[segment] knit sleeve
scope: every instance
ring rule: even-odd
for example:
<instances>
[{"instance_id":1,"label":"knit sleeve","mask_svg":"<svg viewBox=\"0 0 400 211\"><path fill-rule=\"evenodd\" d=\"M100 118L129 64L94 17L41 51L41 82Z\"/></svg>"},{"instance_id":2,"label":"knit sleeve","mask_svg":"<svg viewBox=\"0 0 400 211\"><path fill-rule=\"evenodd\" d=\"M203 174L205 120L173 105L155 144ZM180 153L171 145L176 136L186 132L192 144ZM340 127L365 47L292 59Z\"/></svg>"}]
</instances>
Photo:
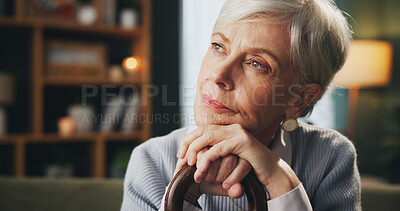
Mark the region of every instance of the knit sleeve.
<instances>
[{"instance_id":1,"label":"knit sleeve","mask_svg":"<svg viewBox=\"0 0 400 211\"><path fill-rule=\"evenodd\" d=\"M328 152L326 157L330 157L330 161L326 167L322 181L317 188L313 198L311 200L314 210L338 210L342 211L353 210L361 210L360 197L361 193L360 184L360 178L356 163L356 152L354 146L349 140L339 141L332 151Z\"/></svg>"},{"instance_id":2,"label":"knit sleeve","mask_svg":"<svg viewBox=\"0 0 400 211\"><path fill-rule=\"evenodd\" d=\"M142 211L154 210L158 210L160 207L165 188L166 187L163 181L163 176L160 172L160 155L155 140L153 139L135 148L132 153L130 159L124 181L124 189L123 200L121 210L125 211L144 210Z\"/></svg>"}]
</instances>

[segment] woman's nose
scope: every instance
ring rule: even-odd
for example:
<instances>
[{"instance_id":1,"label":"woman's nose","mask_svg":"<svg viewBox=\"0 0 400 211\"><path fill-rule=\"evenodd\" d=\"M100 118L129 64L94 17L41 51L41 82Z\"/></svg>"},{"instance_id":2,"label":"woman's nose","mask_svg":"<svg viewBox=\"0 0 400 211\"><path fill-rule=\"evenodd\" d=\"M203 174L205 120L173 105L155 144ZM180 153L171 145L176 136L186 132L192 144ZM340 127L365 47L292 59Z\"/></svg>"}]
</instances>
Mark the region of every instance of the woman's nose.
<instances>
[{"instance_id":1,"label":"woman's nose","mask_svg":"<svg viewBox=\"0 0 400 211\"><path fill-rule=\"evenodd\" d=\"M225 63L218 66L218 67L211 72L211 78L215 85L216 85L221 89L225 90L226 91L232 90L234 87L234 83L232 78L233 68L233 64L227 63Z\"/></svg>"}]
</instances>

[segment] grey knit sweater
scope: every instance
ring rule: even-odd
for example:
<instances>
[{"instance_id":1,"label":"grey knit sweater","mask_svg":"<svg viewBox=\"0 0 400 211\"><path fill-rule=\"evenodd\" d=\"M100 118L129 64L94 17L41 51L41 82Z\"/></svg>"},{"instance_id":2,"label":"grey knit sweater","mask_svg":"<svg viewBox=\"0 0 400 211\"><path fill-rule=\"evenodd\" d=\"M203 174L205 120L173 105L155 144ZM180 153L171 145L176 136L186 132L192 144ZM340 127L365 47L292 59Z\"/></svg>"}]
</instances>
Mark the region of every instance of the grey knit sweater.
<instances>
[{"instance_id":1,"label":"grey knit sweater","mask_svg":"<svg viewBox=\"0 0 400 211\"><path fill-rule=\"evenodd\" d=\"M322 129L304 124L300 124L296 130L290 133L290 137L292 145L292 159L291 166L304 187L314 210L361 210L360 201L360 179L356 163L356 152L352 143L345 137L333 130ZM135 148L132 152L124 182L124 194L121 210L159 210L165 189L172 179L177 159L176 155L181 138L188 133L188 126L174 131L166 136L153 138ZM238 210L227 197L202 195L198 202L204 210ZM244 196L233 200L239 207L246 208L248 199Z\"/></svg>"}]
</instances>

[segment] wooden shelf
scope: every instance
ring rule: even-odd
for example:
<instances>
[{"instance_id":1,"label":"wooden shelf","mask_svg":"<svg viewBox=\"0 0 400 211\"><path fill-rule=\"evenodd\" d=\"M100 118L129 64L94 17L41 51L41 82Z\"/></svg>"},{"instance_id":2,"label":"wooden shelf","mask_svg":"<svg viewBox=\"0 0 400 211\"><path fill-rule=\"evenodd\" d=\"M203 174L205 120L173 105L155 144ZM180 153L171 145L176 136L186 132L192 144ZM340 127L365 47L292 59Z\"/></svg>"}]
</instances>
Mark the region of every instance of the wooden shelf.
<instances>
[{"instance_id":1,"label":"wooden shelf","mask_svg":"<svg viewBox=\"0 0 400 211\"><path fill-rule=\"evenodd\" d=\"M107 141L130 141L137 140L142 141L142 131L133 131L131 132L103 132L105 133L100 132L82 133L73 134L68 136L63 136L59 134L55 133L45 134L37 134L39 135L31 134L24 134L12 135L0 136L0 144L8 144L13 143L18 140L23 140L28 143L51 142L59 142L82 141L95 141L101 139Z\"/></svg>"},{"instance_id":2,"label":"wooden shelf","mask_svg":"<svg viewBox=\"0 0 400 211\"><path fill-rule=\"evenodd\" d=\"M26 139L27 142L48 142L81 141L95 141L100 139L108 141L115 140L126 140L130 141L135 140L140 140L141 138L141 133L142 132L139 131L135 132L128 132L124 133L122 132L100 133L89 133L75 134L68 136L60 136L62 135L56 133L52 134L36 135L28 136Z\"/></svg>"},{"instance_id":3,"label":"wooden shelf","mask_svg":"<svg viewBox=\"0 0 400 211\"><path fill-rule=\"evenodd\" d=\"M72 78L56 76L46 76L48 77L43 77L43 85L56 86L70 86L91 85L127 85L125 84L134 85L140 85L141 83L140 76L134 77L130 77L119 80L112 80L105 78L85 78L80 77Z\"/></svg>"},{"instance_id":4,"label":"wooden shelf","mask_svg":"<svg viewBox=\"0 0 400 211\"><path fill-rule=\"evenodd\" d=\"M92 157L91 173L93 177L101 178L105 177L105 167L106 163L105 159L106 147L106 142L111 141L138 141L142 142L146 139L142 138L146 136L145 131L122 132L99 133L99 132L76 134L69 136L62 136L59 134L17 134L2 136L0 136L0 144L11 144L15 145L14 150L14 174L19 177L25 175L26 155L26 144L31 143L57 143L80 142L88 142L92 143L90 153Z\"/></svg>"},{"instance_id":5,"label":"wooden shelf","mask_svg":"<svg viewBox=\"0 0 400 211\"><path fill-rule=\"evenodd\" d=\"M17 27L25 27L29 28L33 27L33 25L32 23L28 21L24 21L18 20L15 18L10 17L0 16L0 26Z\"/></svg>"},{"instance_id":6,"label":"wooden shelf","mask_svg":"<svg viewBox=\"0 0 400 211\"><path fill-rule=\"evenodd\" d=\"M94 25L88 26L73 22L51 21L47 20L35 19L19 19L7 17L0 17L0 26L14 27L31 28L39 28L51 30L66 31L84 33L91 33L95 35L108 35L116 37L120 37L131 38L139 37L141 34L141 29L125 29L118 27L112 26Z\"/></svg>"},{"instance_id":7,"label":"wooden shelf","mask_svg":"<svg viewBox=\"0 0 400 211\"><path fill-rule=\"evenodd\" d=\"M70 136L62 136L56 133L49 134L45 132L44 124L46 119L45 102L46 89L55 87L67 90L72 86L93 85L133 85L141 89L146 85L151 84L151 15L152 5L151 0L130 0L140 4L140 14L141 26L135 29L124 29L120 27L103 25L98 23L94 25L86 26L73 21L65 20L39 19L25 16L27 5L25 0L15 0L13 17L0 16L0 27L2 31L10 32L9 38L14 33L26 33L27 41L21 49L26 50L30 62L23 77L27 75L31 76L31 84L27 85L27 92L32 104L25 107L30 109L30 117L26 119L31 121L31 130L25 134L12 134L0 137L0 145L5 144L15 145L12 161L14 166L14 176L26 176L27 154L27 144L42 143L88 142L90 160L91 176L99 178L105 177L106 167L106 148L107 142L116 140L123 141L136 141L143 142L151 137L151 123L148 122L141 124L141 131L126 132L115 132L105 133L97 132L82 134L74 134ZM132 55L138 56L142 61L140 73L133 76L125 77L118 81L110 80L103 75L98 77L92 78L77 76L65 77L61 76L57 77L46 75L46 42L52 39L66 39L70 37L81 41L90 42L93 37L97 41L112 45L106 53L108 62L119 63L119 57L123 58ZM150 115L152 110L151 103L151 95L146 92L141 92L141 98L147 101L146 105L142 105L141 114ZM8 53L7 48L1 49L3 53ZM98 13L103 15L101 6ZM118 50L123 44L122 51ZM100 2L102 0L94 0Z\"/></svg>"},{"instance_id":8,"label":"wooden shelf","mask_svg":"<svg viewBox=\"0 0 400 211\"><path fill-rule=\"evenodd\" d=\"M0 136L0 144L13 144L18 140L24 137L26 135L20 134L14 134L12 135L4 135Z\"/></svg>"}]
</instances>

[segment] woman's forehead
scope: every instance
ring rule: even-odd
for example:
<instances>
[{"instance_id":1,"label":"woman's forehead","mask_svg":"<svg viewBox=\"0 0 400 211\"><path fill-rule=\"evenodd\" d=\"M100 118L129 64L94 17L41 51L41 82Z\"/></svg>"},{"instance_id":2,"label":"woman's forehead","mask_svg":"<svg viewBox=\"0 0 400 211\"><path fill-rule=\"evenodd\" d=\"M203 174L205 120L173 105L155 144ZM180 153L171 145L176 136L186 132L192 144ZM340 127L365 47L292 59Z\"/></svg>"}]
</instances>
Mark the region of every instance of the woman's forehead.
<instances>
[{"instance_id":1,"label":"woman's forehead","mask_svg":"<svg viewBox=\"0 0 400 211\"><path fill-rule=\"evenodd\" d=\"M241 42L246 41L250 43L258 44L263 44L270 41L281 41L285 42L285 41L289 42L289 35L288 30L287 23L269 21L267 20L260 20L254 21L244 21L228 24L222 27L215 29L213 34L222 34L232 42Z\"/></svg>"},{"instance_id":2,"label":"woman's forehead","mask_svg":"<svg viewBox=\"0 0 400 211\"><path fill-rule=\"evenodd\" d=\"M286 59L289 58L290 46L290 42L288 30L287 23L267 21L265 20L260 20L258 21L242 22L230 24L215 29L212 37L213 41L220 40L228 45L232 48L237 48L245 50L256 49L264 49L272 54L282 63L286 62Z\"/></svg>"}]
</instances>

